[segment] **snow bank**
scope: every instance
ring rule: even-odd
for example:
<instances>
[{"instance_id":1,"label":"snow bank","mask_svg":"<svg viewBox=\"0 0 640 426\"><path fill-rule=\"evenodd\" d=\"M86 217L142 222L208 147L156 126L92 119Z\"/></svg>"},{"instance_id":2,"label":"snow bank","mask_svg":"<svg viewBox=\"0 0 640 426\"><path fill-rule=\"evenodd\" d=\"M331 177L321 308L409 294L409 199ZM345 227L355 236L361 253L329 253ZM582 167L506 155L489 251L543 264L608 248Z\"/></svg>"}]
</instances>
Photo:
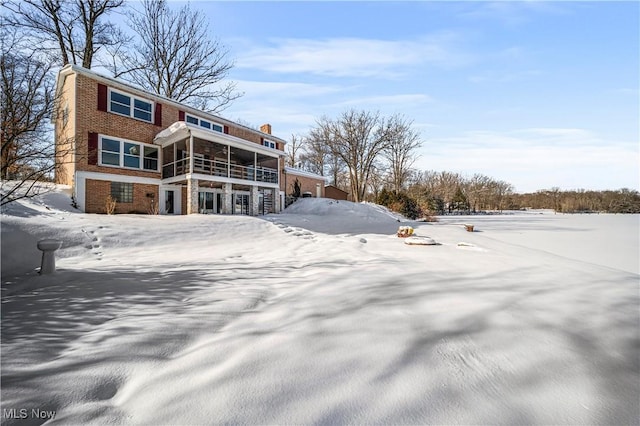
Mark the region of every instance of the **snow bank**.
<instances>
[{"instance_id":1,"label":"snow bank","mask_svg":"<svg viewBox=\"0 0 640 426\"><path fill-rule=\"evenodd\" d=\"M38 409L57 412L49 424L312 424L460 424L636 424L640 415L638 273L588 260L590 255L560 253L559 241L593 241L602 234L612 238L605 247L589 243L580 249L621 256L638 250L637 240L619 235L613 228L638 233L638 222L613 227L620 215L601 222L594 216L536 220L515 215L468 220L480 231L471 233L448 219L435 224L409 222L419 236L432 237L438 246L409 246L394 235L400 223L377 206L306 199L281 214L262 218L192 215L187 217L80 214L56 209L41 199L39 204L24 204L2 214L2 392L3 424L18 424L7 410ZM58 274L40 277L33 269L17 267L15 258L28 257L34 239L53 235L65 240L58 262Z\"/></svg>"},{"instance_id":2,"label":"snow bank","mask_svg":"<svg viewBox=\"0 0 640 426\"><path fill-rule=\"evenodd\" d=\"M381 206L368 203L356 203L348 201L341 201L323 198L301 198L285 209L279 217L291 224L315 231L333 235L340 234L389 234L395 232L400 222L408 220L399 215Z\"/></svg>"}]
</instances>

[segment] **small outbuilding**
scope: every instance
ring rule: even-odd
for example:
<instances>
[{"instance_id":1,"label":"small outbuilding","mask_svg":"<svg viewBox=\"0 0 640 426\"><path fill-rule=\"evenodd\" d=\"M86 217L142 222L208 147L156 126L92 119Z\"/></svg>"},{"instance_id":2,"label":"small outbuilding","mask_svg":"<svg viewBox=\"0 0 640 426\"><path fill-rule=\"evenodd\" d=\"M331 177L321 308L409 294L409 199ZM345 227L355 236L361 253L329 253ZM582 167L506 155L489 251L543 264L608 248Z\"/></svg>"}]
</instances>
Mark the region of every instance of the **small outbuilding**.
<instances>
[{"instance_id":1,"label":"small outbuilding","mask_svg":"<svg viewBox=\"0 0 640 426\"><path fill-rule=\"evenodd\" d=\"M325 197L337 200L348 200L348 198L349 194L347 192L340 189L333 185L325 185L324 190L325 188Z\"/></svg>"}]
</instances>

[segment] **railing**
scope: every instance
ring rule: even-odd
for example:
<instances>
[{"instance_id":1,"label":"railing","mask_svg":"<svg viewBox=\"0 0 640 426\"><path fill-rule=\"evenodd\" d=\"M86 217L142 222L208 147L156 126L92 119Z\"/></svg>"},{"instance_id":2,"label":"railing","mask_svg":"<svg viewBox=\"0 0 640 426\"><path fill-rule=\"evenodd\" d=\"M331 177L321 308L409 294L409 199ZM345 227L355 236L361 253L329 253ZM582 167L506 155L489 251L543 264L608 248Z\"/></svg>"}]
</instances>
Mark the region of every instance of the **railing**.
<instances>
[{"instance_id":1,"label":"railing","mask_svg":"<svg viewBox=\"0 0 640 426\"><path fill-rule=\"evenodd\" d=\"M194 157L194 168L192 172L214 176L227 177L243 180L254 181L269 183L278 183L278 173L276 169L259 166L258 167L237 165L215 160L210 160L199 157ZM189 171L190 158L187 157L180 160L162 165L162 178L164 179L185 174Z\"/></svg>"}]
</instances>

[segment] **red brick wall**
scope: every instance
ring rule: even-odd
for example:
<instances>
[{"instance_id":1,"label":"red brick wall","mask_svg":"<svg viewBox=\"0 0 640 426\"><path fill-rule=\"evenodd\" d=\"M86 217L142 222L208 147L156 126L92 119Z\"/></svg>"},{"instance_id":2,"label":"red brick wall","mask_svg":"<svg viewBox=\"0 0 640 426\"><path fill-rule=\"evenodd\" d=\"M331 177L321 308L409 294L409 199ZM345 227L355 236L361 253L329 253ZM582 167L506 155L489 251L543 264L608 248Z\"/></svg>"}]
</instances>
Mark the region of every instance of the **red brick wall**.
<instances>
[{"instance_id":1,"label":"red brick wall","mask_svg":"<svg viewBox=\"0 0 640 426\"><path fill-rule=\"evenodd\" d=\"M281 175L281 189L285 191L286 195L291 195L294 190L294 184L297 179L300 184L301 188L301 195L305 192L310 192L312 195L312 197L316 197L317 191L317 184L320 184L321 193L321 197L325 197L324 188L325 183L323 179L318 179L306 176L295 175L291 173L287 173L286 178L286 189L284 189L284 185L285 179L284 172Z\"/></svg>"},{"instance_id":2,"label":"red brick wall","mask_svg":"<svg viewBox=\"0 0 640 426\"><path fill-rule=\"evenodd\" d=\"M145 184L137 184L133 183L133 203L117 203L115 212L116 214L131 213L148 213L153 200L157 204L159 197L159 188L157 185ZM107 198L111 193L111 181L107 181L87 179L85 185L85 212L90 213L106 213L106 202ZM149 193L153 194L153 198L147 197Z\"/></svg>"},{"instance_id":3,"label":"red brick wall","mask_svg":"<svg viewBox=\"0 0 640 426\"><path fill-rule=\"evenodd\" d=\"M164 128L150 123L108 112L97 110L97 99L98 85L96 81L78 73L77 78L77 119L76 134L77 170L144 177L160 178L160 172L141 171L88 164L88 136L90 132L151 144L155 135ZM172 108L168 105L162 105L163 123L171 123L169 116L172 112L177 117L177 110Z\"/></svg>"}]
</instances>

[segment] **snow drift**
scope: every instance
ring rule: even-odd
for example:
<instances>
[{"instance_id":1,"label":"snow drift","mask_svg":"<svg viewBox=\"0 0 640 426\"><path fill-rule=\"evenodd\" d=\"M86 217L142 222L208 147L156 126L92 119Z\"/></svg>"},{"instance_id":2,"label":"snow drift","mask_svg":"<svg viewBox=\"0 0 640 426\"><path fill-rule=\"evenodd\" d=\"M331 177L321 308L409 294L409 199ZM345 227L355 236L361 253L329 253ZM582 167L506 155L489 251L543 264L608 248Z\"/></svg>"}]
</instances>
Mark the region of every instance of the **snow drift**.
<instances>
[{"instance_id":1,"label":"snow drift","mask_svg":"<svg viewBox=\"0 0 640 426\"><path fill-rule=\"evenodd\" d=\"M258 218L231 216L107 216L82 214L50 205L45 196L40 204L24 202L4 211L2 218L2 390L3 424L19 424L11 409L35 409L56 411L49 424L280 424L287 423L444 424L461 423L524 424L636 424L639 417L639 307L637 258L638 246L638 216L494 216L484 219L472 218L479 232L468 233L455 219L443 218L438 224L409 223L377 206L327 200L301 200L281 214ZM33 242L44 236L63 239L56 275L38 276L32 260ZM417 235L433 238L439 246L408 246L394 234L400 224L413 226ZM594 236L605 236L603 249L597 243L566 253L572 242L594 241ZM624 260L608 265L595 252ZM43 423L43 419L29 418L31 424Z\"/></svg>"}]
</instances>

